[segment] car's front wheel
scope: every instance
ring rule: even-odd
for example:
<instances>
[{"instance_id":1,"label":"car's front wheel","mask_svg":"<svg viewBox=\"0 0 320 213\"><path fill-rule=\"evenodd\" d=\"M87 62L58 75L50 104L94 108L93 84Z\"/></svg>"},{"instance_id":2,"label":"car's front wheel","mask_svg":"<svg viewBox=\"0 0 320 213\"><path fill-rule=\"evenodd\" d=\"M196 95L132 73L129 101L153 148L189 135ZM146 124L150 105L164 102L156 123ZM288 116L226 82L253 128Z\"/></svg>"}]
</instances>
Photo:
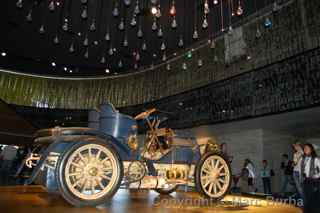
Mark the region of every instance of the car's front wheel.
<instances>
[{"instance_id":1,"label":"car's front wheel","mask_svg":"<svg viewBox=\"0 0 320 213\"><path fill-rule=\"evenodd\" d=\"M208 152L202 156L199 162L197 163L195 171L195 184L197 189L201 194L210 199L215 200L219 200L223 198L228 192L230 188L231 184L231 171L230 166L227 160L220 154L212 152Z\"/></svg>"},{"instance_id":2,"label":"car's front wheel","mask_svg":"<svg viewBox=\"0 0 320 213\"><path fill-rule=\"evenodd\" d=\"M97 140L88 142L85 141L76 143L62 155L58 163L56 173L59 190L63 197L70 203L75 206L95 206L103 204L109 200L118 189L121 183L123 175L123 166L119 157L119 156L112 146L105 141L98 139Z\"/></svg>"}]
</instances>

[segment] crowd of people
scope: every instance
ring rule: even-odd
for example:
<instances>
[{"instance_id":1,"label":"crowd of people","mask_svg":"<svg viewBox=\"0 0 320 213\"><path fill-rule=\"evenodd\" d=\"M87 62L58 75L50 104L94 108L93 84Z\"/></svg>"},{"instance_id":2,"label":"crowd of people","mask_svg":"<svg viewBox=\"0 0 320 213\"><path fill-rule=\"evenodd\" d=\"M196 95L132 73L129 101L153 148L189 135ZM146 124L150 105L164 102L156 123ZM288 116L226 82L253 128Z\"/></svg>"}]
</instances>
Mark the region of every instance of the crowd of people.
<instances>
[{"instance_id":1,"label":"crowd of people","mask_svg":"<svg viewBox=\"0 0 320 213\"><path fill-rule=\"evenodd\" d=\"M296 199L302 199L307 213L308 212L320 212L320 159L317 155L314 145L308 143L306 144L295 143L292 145L293 151L292 159L290 159L288 154L283 154L281 163L280 164L280 173L276 175L273 169L269 167L268 161L264 159L261 163L261 168L260 173L257 172L254 163L249 159L245 159L241 173L235 179L237 183L238 181L242 192L257 192L258 190L256 184L259 177L263 185L263 191L265 195L270 195L284 197L290 197ZM280 193L272 193L272 180L275 175L279 176L281 179L281 184ZM295 190L292 191L288 190L289 186Z\"/></svg>"}]
</instances>

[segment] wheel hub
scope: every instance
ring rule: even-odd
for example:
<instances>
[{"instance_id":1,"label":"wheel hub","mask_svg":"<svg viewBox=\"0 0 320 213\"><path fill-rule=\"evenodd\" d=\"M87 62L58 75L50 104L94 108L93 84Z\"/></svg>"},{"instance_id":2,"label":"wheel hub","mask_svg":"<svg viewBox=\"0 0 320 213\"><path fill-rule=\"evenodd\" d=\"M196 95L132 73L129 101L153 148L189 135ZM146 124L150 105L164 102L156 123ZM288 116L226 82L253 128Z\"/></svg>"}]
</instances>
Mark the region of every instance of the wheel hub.
<instances>
[{"instance_id":1,"label":"wheel hub","mask_svg":"<svg viewBox=\"0 0 320 213\"><path fill-rule=\"evenodd\" d=\"M93 177L97 176L98 172L98 169L95 167L93 167L89 169L89 175L93 176Z\"/></svg>"}]
</instances>

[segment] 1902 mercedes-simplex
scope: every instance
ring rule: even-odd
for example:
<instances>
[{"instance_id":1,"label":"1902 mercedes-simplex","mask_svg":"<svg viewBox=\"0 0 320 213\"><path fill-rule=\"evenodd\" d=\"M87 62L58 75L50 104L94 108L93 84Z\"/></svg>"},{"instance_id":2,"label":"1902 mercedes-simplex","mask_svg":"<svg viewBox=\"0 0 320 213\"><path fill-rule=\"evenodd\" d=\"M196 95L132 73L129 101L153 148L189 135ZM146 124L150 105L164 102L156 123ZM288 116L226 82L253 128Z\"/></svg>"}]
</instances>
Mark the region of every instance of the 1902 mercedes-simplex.
<instances>
[{"instance_id":1,"label":"1902 mercedes-simplex","mask_svg":"<svg viewBox=\"0 0 320 213\"><path fill-rule=\"evenodd\" d=\"M174 192L179 185L194 185L199 193L208 198L215 200L222 199L229 190L231 183L231 170L228 162L220 152L217 144L209 142L199 146L195 139L178 136L171 128L160 128L161 119L151 115L157 109L151 109L141 113L134 118L120 113L110 104L100 105L99 114L99 129L74 127L70 128L62 128L58 127L37 131L34 143L36 149L24 160L29 167L34 166L31 176L25 183L37 182L45 186L49 192L58 192L71 204L77 206L96 206L107 202L117 191L121 187L141 189L152 189L161 194L168 194ZM137 120L144 120L148 128L143 142L139 142L137 138Z\"/></svg>"}]
</instances>

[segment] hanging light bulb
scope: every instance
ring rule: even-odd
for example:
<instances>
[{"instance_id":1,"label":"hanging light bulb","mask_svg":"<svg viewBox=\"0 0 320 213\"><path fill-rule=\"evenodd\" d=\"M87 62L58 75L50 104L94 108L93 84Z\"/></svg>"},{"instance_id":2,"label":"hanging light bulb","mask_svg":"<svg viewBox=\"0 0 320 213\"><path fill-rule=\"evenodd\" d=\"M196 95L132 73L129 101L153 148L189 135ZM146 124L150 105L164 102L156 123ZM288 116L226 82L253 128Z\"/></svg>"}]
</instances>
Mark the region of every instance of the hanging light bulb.
<instances>
[{"instance_id":1,"label":"hanging light bulb","mask_svg":"<svg viewBox=\"0 0 320 213\"><path fill-rule=\"evenodd\" d=\"M193 39L198 39L199 37L197 29L195 28L193 35Z\"/></svg>"},{"instance_id":2,"label":"hanging light bulb","mask_svg":"<svg viewBox=\"0 0 320 213\"><path fill-rule=\"evenodd\" d=\"M163 32L161 26L160 27L157 33L157 35L160 39L163 35Z\"/></svg>"},{"instance_id":3,"label":"hanging light bulb","mask_svg":"<svg viewBox=\"0 0 320 213\"><path fill-rule=\"evenodd\" d=\"M219 3L218 0L214 0L213 3L215 5L217 5Z\"/></svg>"},{"instance_id":4,"label":"hanging light bulb","mask_svg":"<svg viewBox=\"0 0 320 213\"><path fill-rule=\"evenodd\" d=\"M139 1L137 0L136 3L134 10L134 12L137 16L140 12Z\"/></svg>"},{"instance_id":5,"label":"hanging light bulb","mask_svg":"<svg viewBox=\"0 0 320 213\"><path fill-rule=\"evenodd\" d=\"M181 35L178 43L179 48L180 47L183 47L184 46L184 42L182 37Z\"/></svg>"},{"instance_id":6,"label":"hanging light bulb","mask_svg":"<svg viewBox=\"0 0 320 213\"><path fill-rule=\"evenodd\" d=\"M135 60L138 61L140 61L140 55L138 51L135 56Z\"/></svg>"},{"instance_id":7,"label":"hanging light bulb","mask_svg":"<svg viewBox=\"0 0 320 213\"><path fill-rule=\"evenodd\" d=\"M100 60L101 65L102 64L105 64L106 62L106 60L104 56L102 56Z\"/></svg>"},{"instance_id":8,"label":"hanging light bulb","mask_svg":"<svg viewBox=\"0 0 320 213\"><path fill-rule=\"evenodd\" d=\"M228 34L231 35L232 35L233 31L233 27L230 25L228 29Z\"/></svg>"},{"instance_id":9,"label":"hanging light bulb","mask_svg":"<svg viewBox=\"0 0 320 213\"><path fill-rule=\"evenodd\" d=\"M171 67L169 63L167 63L166 68L166 70L169 70L167 71L171 70Z\"/></svg>"},{"instance_id":10,"label":"hanging light bulb","mask_svg":"<svg viewBox=\"0 0 320 213\"><path fill-rule=\"evenodd\" d=\"M119 16L119 12L118 3L116 3L114 8L112 12L112 13L114 17L118 17Z\"/></svg>"},{"instance_id":11,"label":"hanging light bulb","mask_svg":"<svg viewBox=\"0 0 320 213\"><path fill-rule=\"evenodd\" d=\"M267 17L264 22L265 29L266 28L271 28L272 27L272 23L270 19Z\"/></svg>"},{"instance_id":12,"label":"hanging light bulb","mask_svg":"<svg viewBox=\"0 0 320 213\"><path fill-rule=\"evenodd\" d=\"M216 43L215 40L212 40L211 43L210 48L213 49L216 47Z\"/></svg>"},{"instance_id":13,"label":"hanging light bulb","mask_svg":"<svg viewBox=\"0 0 320 213\"><path fill-rule=\"evenodd\" d=\"M186 55L187 59L191 59L192 57L192 51L188 51Z\"/></svg>"},{"instance_id":14,"label":"hanging light bulb","mask_svg":"<svg viewBox=\"0 0 320 213\"><path fill-rule=\"evenodd\" d=\"M136 26L137 22L136 19L136 15L133 15L133 16L131 20L130 24L132 27Z\"/></svg>"},{"instance_id":15,"label":"hanging light bulb","mask_svg":"<svg viewBox=\"0 0 320 213\"><path fill-rule=\"evenodd\" d=\"M130 6L131 2L131 0L124 0L124 4L127 6Z\"/></svg>"},{"instance_id":16,"label":"hanging light bulb","mask_svg":"<svg viewBox=\"0 0 320 213\"><path fill-rule=\"evenodd\" d=\"M62 24L62 28L64 31L68 31L69 27L68 23L68 19L65 19L63 25Z\"/></svg>"},{"instance_id":17,"label":"hanging light bulb","mask_svg":"<svg viewBox=\"0 0 320 213\"><path fill-rule=\"evenodd\" d=\"M280 10L280 7L276 1L273 3L273 12L276 12Z\"/></svg>"},{"instance_id":18,"label":"hanging light bulb","mask_svg":"<svg viewBox=\"0 0 320 213\"><path fill-rule=\"evenodd\" d=\"M51 12L53 12L55 9L55 4L53 0L49 3L49 6L48 7Z\"/></svg>"},{"instance_id":19,"label":"hanging light bulb","mask_svg":"<svg viewBox=\"0 0 320 213\"><path fill-rule=\"evenodd\" d=\"M160 4L157 9L156 15L155 13L156 18L160 18L162 16L160 6Z\"/></svg>"},{"instance_id":20,"label":"hanging light bulb","mask_svg":"<svg viewBox=\"0 0 320 213\"><path fill-rule=\"evenodd\" d=\"M204 14L207 15L210 11L209 7L208 0L205 0L204 7Z\"/></svg>"},{"instance_id":21,"label":"hanging light bulb","mask_svg":"<svg viewBox=\"0 0 320 213\"><path fill-rule=\"evenodd\" d=\"M154 20L152 25L152 29L153 31L157 30L157 25L156 20Z\"/></svg>"},{"instance_id":22,"label":"hanging light bulb","mask_svg":"<svg viewBox=\"0 0 320 213\"><path fill-rule=\"evenodd\" d=\"M105 36L105 40L108 41L110 41L110 35L109 31L108 31Z\"/></svg>"},{"instance_id":23,"label":"hanging light bulb","mask_svg":"<svg viewBox=\"0 0 320 213\"><path fill-rule=\"evenodd\" d=\"M203 62L202 59L198 59L197 65L199 66L197 67L202 67L203 66Z\"/></svg>"},{"instance_id":24,"label":"hanging light bulb","mask_svg":"<svg viewBox=\"0 0 320 213\"><path fill-rule=\"evenodd\" d=\"M84 47L85 46L89 46L87 45L89 44L88 37L86 36L83 42Z\"/></svg>"},{"instance_id":25,"label":"hanging light bulb","mask_svg":"<svg viewBox=\"0 0 320 213\"><path fill-rule=\"evenodd\" d=\"M58 35L56 35L53 40L54 44L59 44L59 40Z\"/></svg>"},{"instance_id":26,"label":"hanging light bulb","mask_svg":"<svg viewBox=\"0 0 320 213\"><path fill-rule=\"evenodd\" d=\"M241 3L241 1L239 0L238 3L238 7L236 12L238 16L241 16L243 13L243 9Z\"/></svg>"},{"instance_id":27,"label":"hanging light bulb","mask_svg":"<svg viewBox=\"0 0 320 213\"><path fill-rule=\"evenodd\" d=\"M151 9L151 13L152 15L156 15L158 10L157 9L155 6L152 6Z\"/></svg>"},{"instance_id":28,"label":"hanging light bulb","mask_svg":"<svg viewBox=\"0 0 320 213\"><path fill-rule=\"evenodd\" d=\"M128 47L128 40L126 36L123 42L123 46L125 47Z\"/></svg>"},{"instance_id":29,"label":"hanging light bulb","mask_svg":"<svg viewBox=\"0 0 320 213\"><path fill-rule=\"evenodd\" d=\"M160 49L163 51L166 49L166 44L165 46L164 40L161 45Z\"/></svg>"},{"instance_id":30,"label":"hanging light bulb","mask_svg":"<svg viewBox=\"0 0 320 213\"><path fill-rule=\"evenodd\" d=\"M87 6L84 6L84 7L81 14L81 18L83 19L87 19L88 17Z\"/></svg>"},{"instance_id":31,"label":"hanging light bulb","mask_svg":"<svg viewBox=\"0 0 320 213\"><path fill-rule=\"evenodd\" d=\"M94 18L90 26L89 30L92 32L96 30L96 27L95 20Z\"/></svg>"},{"instance_id":32,"label":"hanging light bulb","mask_svg":"<svg viewBox=\"0 0 320 213\"><path fill-rule=\"evenodd\" d=\"M72 42L69 48L69 52L71 53L75 52L74 43Z\"/></svg>"},{"instance_id":33,"label":"hanging light bulb","mask_svg":"<svg viewBox=\"0 0 320 213\"><path fill-rule=\"evenodd\" d=\"M109 51L108 49L108 53L111 57L113 54L113 49L110 45Z\"/></svg>"},{"instance_id":34,"label":"hanging light bulb","mask_svg":"<svg viewBox=\"0 0 320 213\"><path fill-rule=\"evenodd\" d=\"M32 8L27 15L26 18L26 19L28 22L32 22Z\"/></svg>"},{"instance_id":35,"label":"hanging light bulb","mask_svg":"<svg viewBox=\"0 0 320 213\"><path fill-rule=\"evenodd\" d=\"M177 23L175 15L172 20L171 26L173 29L177 28Z\"/></svg>"},{"instance_id":36,"label":"hanging light bulb","mask_svg":"<svg viewBox=\"0 0 320 213\"><path fill-rule=\"evenodd\" d=\"M176 14L176 10L175 3L176 2L172 1L172 5L171 6L170 11L169 11L171 16L175 16Z\"/></svg>"},{"instance_id":37,"label":"hanging light bulb","mask_svg":"<svg viewBox=\"0 0 320 213\"><path fill-rule=\"evenodd\" d=\"M118 30L122 30L120 31L124 30L124 19L122 18L120 22L118 28L120 29Z\"/></svg>"},{"instance_id":38,"label":"hanging light bulb","mask_svg":"<svg viewBox=\"0 0 320 213\"><path fill-rule=\"evenodd\" d=\"M44 24L43 26L42 24L39 30L39 33L42 34L46 33L45 32Z\"/></svg>"},{"instance_id":39,"label":"hanging light bulb","mask_svg":"<svg viewBox=\"0 0 320 213\"><path fill-rule=\"evenodd\" d=\"M118 68L122 68L123 66L122 60L119 60L118 64Z\"/></svg>"},{"instance_id":40,"label":"hanging light bulb","mask_svg":"<svg viewBox=\"0 0 320 213\"><path fill-rule=\"evenodd\" d=\"M89 57L89 52L87 47L85 54L84 53L84 58L88 59Z\"/></svg>"},{"instance_id":41,"label":"hanging light bulb","mask_svg":"<svg viewBox=\"0 0 320 213\"><path fill-rule=\"evenodd\" d=\"M261 37L262 35L260 30L258 29L260 28L257 28L256 33L256 37L257 39Z\"/></svg>"},{"instance_id":42,"label":"hanging light bulb","mask_svg":"<svg viewBox=\"0 0 320 213\"><path fill-rule=\"evenodd\" d=\"M142 45L142 50L145 51L147 50L147 46L145 40Z\"/></svg>"},{"instance_id":43,"label":"hanging light bulb","mask_svg":"<svg viewBox=\"0 0 320 213\"><path fill-rule=\"evenodd\" d=\"M162 60L163 62L167 60L167 57L165 51L162 57Z\"/></svg>"},{"instance_id":44,"label":"hanging light bulb","mask_svg":"<svg viewBox=\"0 0 320 213\"><path fill-rule=\"evenodd\" d=\"M208 23L207 18L205 15L202 26L203 29L207 29L208 27Z\"/></svg>"},{"instance_id":45,"label":"hanging light bulb","mask_svg":"<svg viewBox=\"0 0 320 213\"><path fill-rule=\"evenodd\" d=\"M182 68L183 70L187 70L187 65L184 61L182 64Z\"/></svg>"},{"instance_id":46,"label":"hanging light bulb","mask_svg":"<svg viewBox=\"0 0 320 213\"><path fill-rule=\"evenodd\" d=\"M23 3L22 0L18 0L16 3L16 7L18 8L22 8L23 7Z\"/></svg>"},{"instance_id":47,"label":"hanging light bulb","mask_svg":"<svg viewBox=\"0 0 320 213\"><path fill-rule=\"evenodd\" d=\"M139 31L138 29L137 36L138 38L142 38L143 37L143 33L140 25L139 27Z\"/></svg>"},{"instance_id":48,"label":"hanging light bulb","mask_svg":"<svg viewBox=\"0 0 320 213\"><path fill-rule=\"evenodd\" d=\"M218 62L218 56L216 55L214 55L214 62Z\"/></svg>"}]
</instances>

